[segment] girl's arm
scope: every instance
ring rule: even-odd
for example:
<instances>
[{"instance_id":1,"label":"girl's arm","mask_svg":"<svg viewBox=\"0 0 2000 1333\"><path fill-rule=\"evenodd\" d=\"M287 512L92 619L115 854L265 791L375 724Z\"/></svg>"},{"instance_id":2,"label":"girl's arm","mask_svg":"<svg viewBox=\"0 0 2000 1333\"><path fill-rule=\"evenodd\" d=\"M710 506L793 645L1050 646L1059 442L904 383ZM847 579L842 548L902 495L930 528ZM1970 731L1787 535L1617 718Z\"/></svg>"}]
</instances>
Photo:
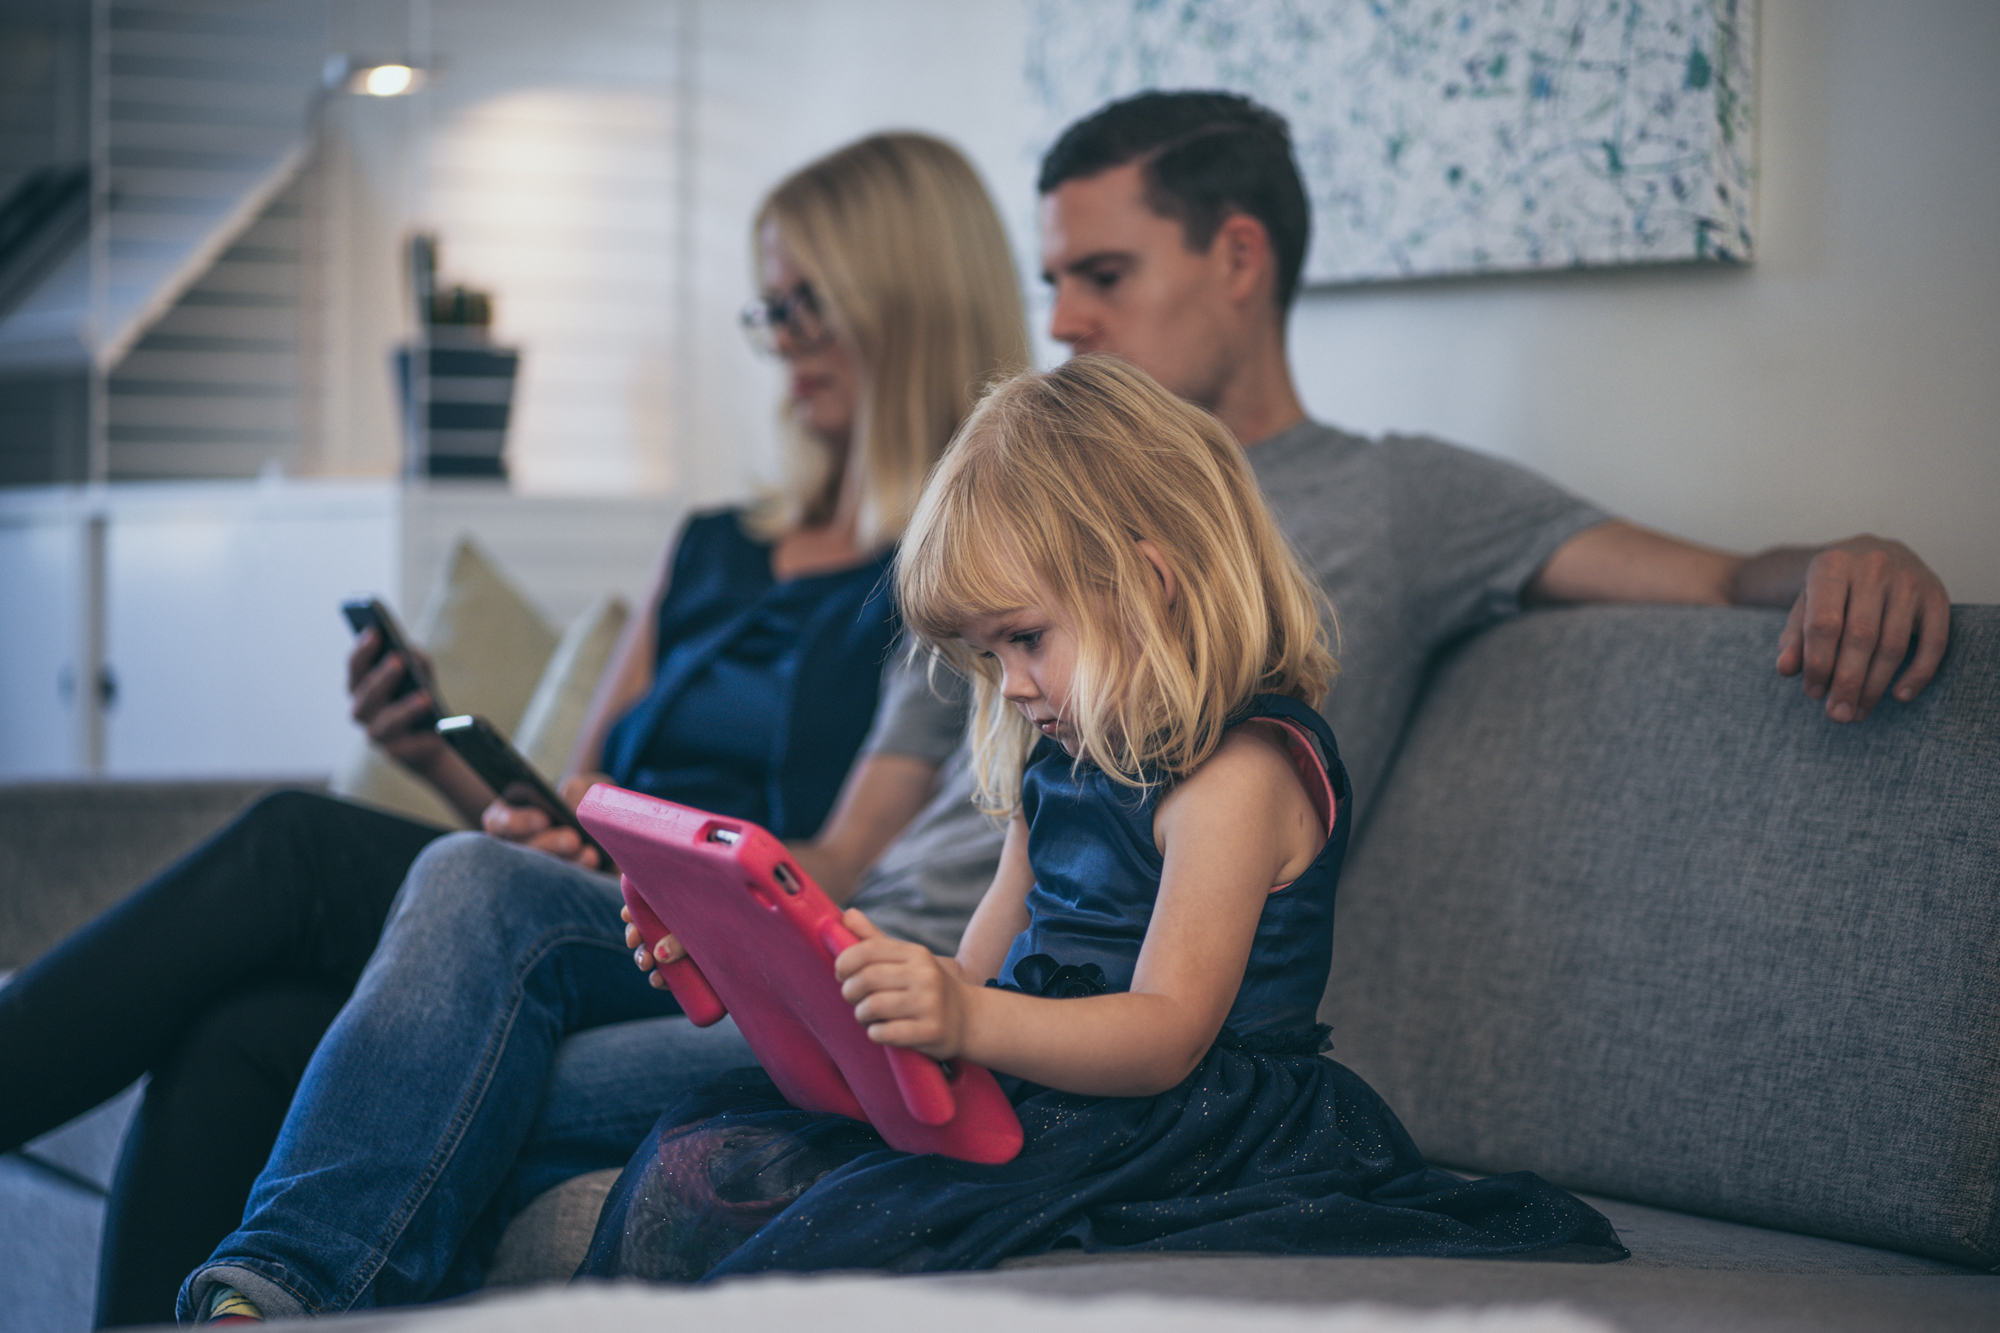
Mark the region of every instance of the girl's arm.
<instances>
[{"instance_id":1,"label":"girl's arm","mask_svg":"<svg viewBox=\"0 0 2000 1333\"><path fill-rule=\"evenodd\" d=\"M1056 1000L985 988L982 978L909 953L893 941L867 940L842 954L835 968L873 1040L915 1048L942 1060L958 1056L1065 1091L1104 1096L1149 1096L1179 1083L1207 1052L1235 1000L1266 896L1274 885L1296 878L1314 859L1326 835L1290 761L1259 726L1233 731L1213 757L1163 801L1154 825L1166 860L1155 908L1129 993Z\"/></svg>"},{"instance_id":2,"label":"girl's arm","mask_svg":"<svg viewBox=\"0 0 2000 1333\"><path fill-rule=\"evenodd\" d=\"M963 976L976 986L996 977L1012 943L1029 922L1026 899L1034 880L1027 853L1027 825L1018 811L1010 819L994 881L978 905L961 940L956 960Z\"/></svg>"},{"instance_id":3,"label":"girl's arm","mask_svg":"<svg viewBox=\"0 0 2000 1333\"><path fill-rule=\"evenodd\" d=\"M948 981L982 989L986 980L996 977L1013 940L1028 923L1025 900L1034 882L1026 854L1026 824L1018 813L1011 819L996 875L970 920L956 958L944 958L915 943L887 937L857 908L844 912L843 921L860 941L836 959L836 975L843 983L843 994L850 1002L861 1003L875 988L890 987L922 994L915 1002L937 1007L948 1003ZM636 949L636 932L628 928L628 940ZM870 1029L876 1041L885 1039ZM641 969L650 966L642 957ZM663 954L661 962L674 961Z\"/></svg>"}]
</instances>

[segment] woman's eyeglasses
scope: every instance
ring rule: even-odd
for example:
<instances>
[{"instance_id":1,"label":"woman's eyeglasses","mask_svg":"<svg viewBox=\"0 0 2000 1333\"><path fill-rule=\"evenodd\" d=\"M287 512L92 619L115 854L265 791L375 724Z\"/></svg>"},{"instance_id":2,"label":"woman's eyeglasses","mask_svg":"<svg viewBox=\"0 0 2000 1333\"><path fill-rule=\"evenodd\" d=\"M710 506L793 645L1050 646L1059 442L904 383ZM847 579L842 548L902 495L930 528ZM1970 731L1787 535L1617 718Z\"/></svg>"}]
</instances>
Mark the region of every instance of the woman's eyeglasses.
<instances>
[{"instance_id":1,"label":"woman's eyeglasses","mask_svg":"<svg viewBox=\"0 0 2000 1333\"><path fill-rule=\"evenodd\" d=\"M779 296L758 298L749 303L741 313L740 320L748 336L759 350L774 355L781 353L779 338L781 332L789 336L792 348L797 351L814 351L832 341L833 334L823 319L810 284L802 282L789 292Z\"/></svg>"}]
</instances>

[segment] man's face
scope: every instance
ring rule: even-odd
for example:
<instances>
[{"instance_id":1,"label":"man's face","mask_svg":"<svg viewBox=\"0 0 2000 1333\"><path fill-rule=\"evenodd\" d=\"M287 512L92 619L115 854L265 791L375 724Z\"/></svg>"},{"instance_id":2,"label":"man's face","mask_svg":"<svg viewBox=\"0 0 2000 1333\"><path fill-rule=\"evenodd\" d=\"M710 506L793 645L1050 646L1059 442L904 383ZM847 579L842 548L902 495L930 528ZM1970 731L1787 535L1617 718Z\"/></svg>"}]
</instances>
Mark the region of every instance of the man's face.
<instances>
[{"instance_id":1,"label":"man's face","mask_svg":"<svg viewBox=\"0 0 2000 1333\"><path fill-rule=\"evenodd\" d=\"M1231 370L1238 315L1227 296L1228 263L1220 243L1212 243L1207 254L1189 251L1180 223L1154 213L1146 204L1140 166L1130 164L1061 184L1041 201L1042 274L1055 295L1049 335L1079 353L1107 352L1132 362L1180 397L1212 410Z\"/></svg>"}]
</instances>

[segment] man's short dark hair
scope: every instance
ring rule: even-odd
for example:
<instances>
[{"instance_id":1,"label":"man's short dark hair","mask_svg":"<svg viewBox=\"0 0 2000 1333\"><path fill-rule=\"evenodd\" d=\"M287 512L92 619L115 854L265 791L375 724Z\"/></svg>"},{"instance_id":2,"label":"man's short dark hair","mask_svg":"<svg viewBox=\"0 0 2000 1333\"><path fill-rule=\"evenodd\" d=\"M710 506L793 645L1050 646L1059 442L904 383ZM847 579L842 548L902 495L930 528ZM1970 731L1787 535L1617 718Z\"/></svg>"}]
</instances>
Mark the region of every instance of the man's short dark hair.
<instances>
[{"instance_id":1,"label":"man's short dark hair","mask_svg":"<svg viewBox=\"0 0 2000 1333\"><path fill-rule=\"evenodd\" d=\"M1147 203L1157 214L1179 222L1189 249L1205 253L1226 218L1240 211L1264 226L1277 262L1276 297L1281 314L1296 297L1310 230L1310 211L1292 149L1288 125L1280 115L1243 96L1219 91L1150 92L1113 102L1069 127L1043 158L1037 187L1044 196L1069 180L1086 178L1135 161L1141 163Z\"/></svg>"}]
</instances>

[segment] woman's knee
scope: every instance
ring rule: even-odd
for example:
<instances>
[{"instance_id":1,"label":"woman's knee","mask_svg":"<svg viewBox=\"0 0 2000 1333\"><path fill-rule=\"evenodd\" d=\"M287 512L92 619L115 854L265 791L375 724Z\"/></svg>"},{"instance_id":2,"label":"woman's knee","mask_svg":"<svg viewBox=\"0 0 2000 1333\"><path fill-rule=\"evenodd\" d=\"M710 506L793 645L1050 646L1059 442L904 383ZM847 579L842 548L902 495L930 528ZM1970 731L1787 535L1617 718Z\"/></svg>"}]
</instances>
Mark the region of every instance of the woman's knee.
<instances>
[{"instance_id":1,"label":"woman's knee","mask_svg":"<svg viewBox=\"0 0 2000 1333\"><path fill-rule=\"evenodd\" d=\"M337 817L339 812L350 807L348 802L319 792L297 789L283 789L266 794L244 809L228 827L225 833L239 837L265 838L274 836L291 837L315 832Z\"/></svg>"}]
</instances>

